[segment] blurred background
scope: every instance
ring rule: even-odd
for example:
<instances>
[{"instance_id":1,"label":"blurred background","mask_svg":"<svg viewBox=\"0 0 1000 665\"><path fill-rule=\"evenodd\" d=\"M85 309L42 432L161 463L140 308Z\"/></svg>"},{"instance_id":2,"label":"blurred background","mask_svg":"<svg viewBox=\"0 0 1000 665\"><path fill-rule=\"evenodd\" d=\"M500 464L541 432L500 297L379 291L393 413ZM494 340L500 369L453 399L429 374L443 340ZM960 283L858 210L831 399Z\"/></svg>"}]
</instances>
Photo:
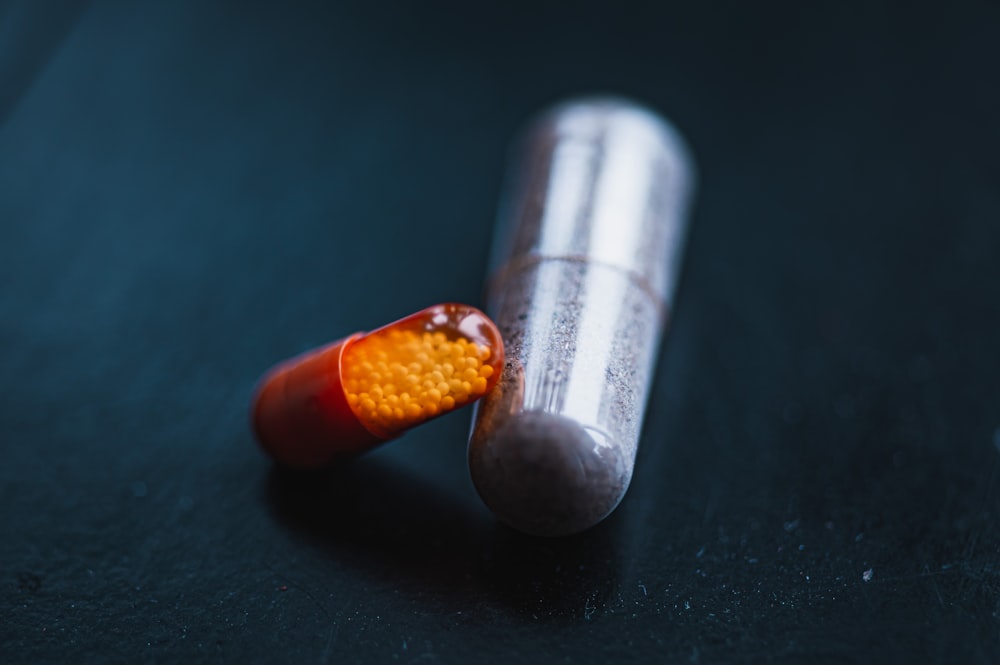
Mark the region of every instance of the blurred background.
<instances>
[{"instance_id":1,"label":"blurred background","mask_svg":"<svg viewBox=\"0 0 1000 665\"><path fill-rule=\"evenodd\" d=\"M0 661L33 663L78 658L129 662L275 660L311 662L579 662L635 659L668 662L996 662L1000 655L1000 361L1000 87L1000 4L986 0L950 3L514 2L473 6L456 2L24 2L0 4ZM247 427L247 405L257 376L278 359L444 300L478 303L509 144L528 117L564 97L597 92L628 95L665 113L688 138L699 165L700 185L677 303L660 357L632 488L616 514L587 534L557 541L523 537L496 524L473 490L464 461L469 414L463 411L427 425L343 470L304 479L281 473L258 451Z\"/></svg>"}]
</instances>

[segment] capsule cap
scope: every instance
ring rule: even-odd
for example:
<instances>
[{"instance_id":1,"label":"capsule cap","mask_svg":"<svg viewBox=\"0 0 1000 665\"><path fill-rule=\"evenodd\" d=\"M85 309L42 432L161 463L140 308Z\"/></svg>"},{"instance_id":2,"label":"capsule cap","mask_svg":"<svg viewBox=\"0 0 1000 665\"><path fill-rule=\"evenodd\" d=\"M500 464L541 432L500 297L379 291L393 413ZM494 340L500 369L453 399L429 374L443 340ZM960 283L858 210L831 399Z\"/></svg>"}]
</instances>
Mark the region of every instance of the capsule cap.
<instances>
[{"instance_id":1,"label":"capsule cap","mask_svg":"<svg viewBox=\"0 0 1000 665\"><path fill-rule=\"evenodd\" d=\"M621 97L592 97L565 102L541 114L528 127L520 143L521 160L509 185L510 195L497 226L491 261L492 289L509 272L515 272L544 259L556 259L593 262L624 271L660 302L671 302L680 262L680 254L686 231L686 216L696 177L693 160L684 139L668 121L646 108Z\"/></svg>"},{"instance_id":2,"label":"capsule cap","mask_svg":"<svg viewBox=\"0 0 1000 665\"><path fill-rule=\"evenodd\" d=\"M361 335L354 335L292 359L275 367L262 379L253 402L252 412L253 426L258 440L265 451L281 464L298 469L320 468L338 460L352 457L383 441L363 426L348 404L341 380L341 363L344 350Z\"/></svg>"}]
</instances>

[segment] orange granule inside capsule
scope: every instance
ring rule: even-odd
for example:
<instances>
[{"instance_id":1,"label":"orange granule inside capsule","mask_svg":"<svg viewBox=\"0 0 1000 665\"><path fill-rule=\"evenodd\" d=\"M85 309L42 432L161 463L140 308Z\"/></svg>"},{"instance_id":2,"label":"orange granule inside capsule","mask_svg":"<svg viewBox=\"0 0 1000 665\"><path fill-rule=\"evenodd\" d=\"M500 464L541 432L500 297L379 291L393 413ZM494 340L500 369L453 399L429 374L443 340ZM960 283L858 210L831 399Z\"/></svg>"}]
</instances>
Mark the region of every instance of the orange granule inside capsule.
<instances>
[{"instance_id":1,"label":"orange granule inside capsule","mask_svg":"<svg viewBox=\"0 0 1000 665\"><path fill-rule=\"evenodd\" d=\"M252 405L253 426L262 447L278 461L293 468L313 469L358 455L406 432L410 428L472 402L487 393L497 383L504 360L503 338L493 322L478 309L457 303L442 303L425 309L370 332L353 334L277 365L261 380Z\"/></svg>"},{"instance_id":2,"label":"orange granule inside capsule","mask_svg":"<svg viewBox=\"0 0 1000 665\"><path fill-rule=\"evenodd\" d=\"M489 380L498 369L493 365L499 360L489 347L459 336L450 339L444 332L393 328L378 331L358 340L345 349L342 367L345 393L349 405L359 420L374 433L387 436L464 405L483 396L492 384Z\"/></svg>"}]
</instances>

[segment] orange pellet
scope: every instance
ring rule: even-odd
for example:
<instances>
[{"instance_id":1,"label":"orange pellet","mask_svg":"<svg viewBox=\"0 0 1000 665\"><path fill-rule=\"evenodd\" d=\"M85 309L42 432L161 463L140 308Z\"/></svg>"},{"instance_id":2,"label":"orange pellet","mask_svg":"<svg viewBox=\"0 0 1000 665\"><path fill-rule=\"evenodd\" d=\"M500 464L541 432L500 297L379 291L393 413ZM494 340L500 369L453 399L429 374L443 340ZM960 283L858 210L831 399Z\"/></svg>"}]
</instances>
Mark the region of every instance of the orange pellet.
<instances>
[{"instance_id":1,"label":"orange pellet","mask_svg":"<svg viewBox=\"0 0 1000 665\"><path fill-rule=\"evenodd\" d=\"M487 390L487 378L493 374L491 362L496 354L486 344L468 340L464 337L450 338L441 330L433 332L421 329L390 327L359 340L345 349L343 359L344 386L348 402L357 418L373 432L385 435L414 426L434 415L463 406L483 396ZM454 374L454 361L461 361L466 367L461 376L467 381L458 384L454 391L444 380L445 374Z\"/></svg>"}]
</instances>

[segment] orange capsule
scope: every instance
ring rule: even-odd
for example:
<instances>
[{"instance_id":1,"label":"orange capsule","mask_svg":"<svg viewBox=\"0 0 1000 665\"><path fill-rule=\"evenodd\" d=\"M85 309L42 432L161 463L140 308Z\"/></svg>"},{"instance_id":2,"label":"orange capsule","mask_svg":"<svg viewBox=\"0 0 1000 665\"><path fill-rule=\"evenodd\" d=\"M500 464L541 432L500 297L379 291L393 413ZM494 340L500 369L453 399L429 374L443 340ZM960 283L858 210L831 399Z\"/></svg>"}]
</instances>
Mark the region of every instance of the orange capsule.
<instances>
[{"instance_id":1,"label":"orange capsule","mask_svg":"<svg viewBox=\"0 0 1000 665\"><path fill-rule=\"evenodd\" d=\"M428 308L368 333L358 333L279 364L263 377L252 404L253 425L260 444L273 458L287 466L304 469L322 467L336 460L362 453L428 420L474 402L488 392L498 380L503 361L503 341L494 323L478 309L463 304L442 304Z\"/></svg>"}]
</instances>

